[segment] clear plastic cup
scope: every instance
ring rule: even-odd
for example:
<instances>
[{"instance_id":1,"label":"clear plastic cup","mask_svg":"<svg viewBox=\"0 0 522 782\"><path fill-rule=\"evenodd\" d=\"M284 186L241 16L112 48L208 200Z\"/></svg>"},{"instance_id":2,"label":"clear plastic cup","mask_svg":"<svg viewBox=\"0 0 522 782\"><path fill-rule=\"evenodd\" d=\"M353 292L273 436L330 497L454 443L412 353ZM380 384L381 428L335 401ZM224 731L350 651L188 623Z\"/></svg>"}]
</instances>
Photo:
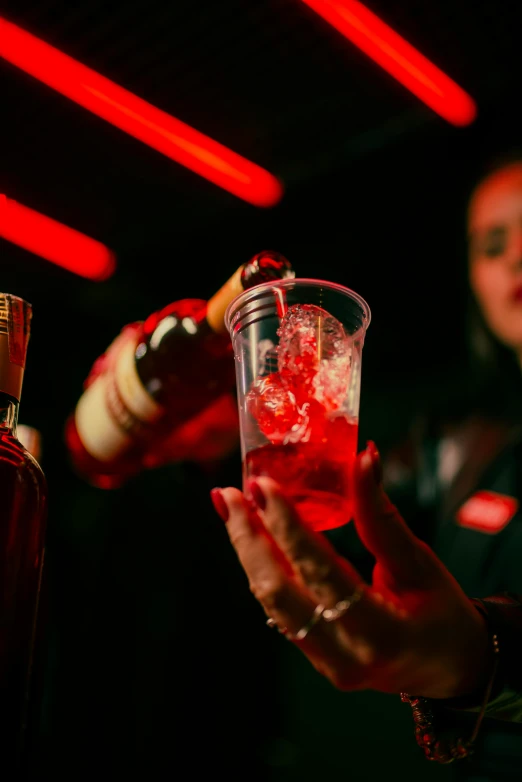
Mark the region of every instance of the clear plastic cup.
<instances>
[{"instance_id":1,"label":"clear plastic cup","mask_svg":"<svg viewBox=\"0 0 522 782\"><path fill-rule=\"evenodd\" d=\"M274 478L297 509L302 519L315 530L333 529L346 523L353 517L349 486L349 476L357 452L362 350L371 315L368 304L355 292L343 286L323 280L296 278L260 284L242 293L227 308L225 319L234 350L240 429L243 487L248 496L248 480L262 475Z\"/></svg>"}]
</instances>

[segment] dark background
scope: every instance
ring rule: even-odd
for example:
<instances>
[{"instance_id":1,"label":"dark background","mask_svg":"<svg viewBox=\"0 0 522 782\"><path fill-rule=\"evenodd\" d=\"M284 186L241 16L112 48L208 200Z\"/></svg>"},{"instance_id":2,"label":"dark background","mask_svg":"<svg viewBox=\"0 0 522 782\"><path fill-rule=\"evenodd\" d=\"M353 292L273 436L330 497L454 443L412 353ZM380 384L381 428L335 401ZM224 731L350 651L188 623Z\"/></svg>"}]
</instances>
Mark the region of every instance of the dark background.
<instances>
[{"instance_id":1,"label":"dark background","mask_svg":"<svg viewBox=\"0 0 522 782\"><path fill-rule=\"evenodd\" d=\"M394 697L334 692L278 634L267 629L210 504L207 488L239 481L239 456L234 456L216 476L203 475L191 465L162 468L111 494L89 487L72 473L63 444L63 424L78 399L89 367L124 325L186 295L207 298L244 261L260 249L273 248L287 254L299 276L321 277L346 284L365 297L374 313L365 346L360 432L383 445L401 434L417 404L444 392L447 377L456 378L464 350L465 212L468 193L488 161L519 143L521 5L517 2L373 0L368 5L465 88L478 101L478 119L468 128L455 128L433 113L298 0L219 0L29 2L4 0L1 14L149 101L270 170L286 184L283 201L271 210L252 207L171 161L0 60L0 192L106 243L117 254L117 271L107 282L90 283L0 239L0 288L30 300L35 311L19 421L39 429L44 443L42 461L50 486L47 574L49 598L40 774L66 772L75 780L106 771L111 779L139 773L152 780L213 774L280 782L342 776L371 781L405 772L431 779L449 773L424 762L414 745L409 709Z\"/></svg>"}]
</instances>

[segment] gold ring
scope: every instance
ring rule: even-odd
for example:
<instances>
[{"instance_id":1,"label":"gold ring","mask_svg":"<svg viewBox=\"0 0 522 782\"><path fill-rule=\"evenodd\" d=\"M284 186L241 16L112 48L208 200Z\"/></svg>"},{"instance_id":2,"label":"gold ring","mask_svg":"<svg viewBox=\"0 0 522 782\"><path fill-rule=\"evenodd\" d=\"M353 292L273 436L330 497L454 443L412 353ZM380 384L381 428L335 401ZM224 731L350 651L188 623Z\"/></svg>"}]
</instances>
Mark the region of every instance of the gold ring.
<instances>
[{"instance_id":1,"label":"gold ring","mask_svg":"<svg viewBox=\"0 0 522 782\"><path fill-rule=\"evenodd\" d=\"M337 621L341 617L355 604L360 600L364 592L364 585L360 584L351 595L336 603L333 608L327 608L323 610L322 615L323 619L327 622Z\"/></svg>"},{"instance_id":2,"label":"gold ring","mask_svg":"<svg viewBox=\"0 0 522 782\"><path fill-rule=\"evenodd\" d=\"M286 635L288 631L286 627L279 627L279 626L275 620L271 617L269 617L266 621L266 625L271 628L277 628L277 630L281 633Z\"/></svg>"},{"instance_id":3,"label":"gold ring","mask_svg":"<svg viewBox=\"0 0 522 782\"><path fill-rule=\"evenodd\" d=\"M308 622L299 629L295 635L288 633L286 634L289 639L293 641L297 640L298 641L303 640L307 636L310 631L321 618L323 614L324 610L324 605L318 604L314 610L314 611Z\"/></svg>"}]
</instances>

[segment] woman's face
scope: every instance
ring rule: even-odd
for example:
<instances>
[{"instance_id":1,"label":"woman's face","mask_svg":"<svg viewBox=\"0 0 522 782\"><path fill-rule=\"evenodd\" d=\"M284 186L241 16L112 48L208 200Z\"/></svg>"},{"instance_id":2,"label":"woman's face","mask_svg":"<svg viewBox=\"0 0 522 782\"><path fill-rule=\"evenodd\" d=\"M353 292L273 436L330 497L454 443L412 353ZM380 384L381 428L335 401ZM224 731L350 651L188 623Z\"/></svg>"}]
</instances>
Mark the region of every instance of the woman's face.
<instances>
[{"instance_id":1,"label":"woman's face","mask_svg":"<svg viewBox=\"0 0 522 782\"><path fill-rule=\"evenodd\" d=\"M501 342L512 349L522 358L522 162L507 166L491 175L477 187L471 199L468 214L468 229L470 245L469 264L470 284L488 326Z\"/></svg>"}]
</instances>

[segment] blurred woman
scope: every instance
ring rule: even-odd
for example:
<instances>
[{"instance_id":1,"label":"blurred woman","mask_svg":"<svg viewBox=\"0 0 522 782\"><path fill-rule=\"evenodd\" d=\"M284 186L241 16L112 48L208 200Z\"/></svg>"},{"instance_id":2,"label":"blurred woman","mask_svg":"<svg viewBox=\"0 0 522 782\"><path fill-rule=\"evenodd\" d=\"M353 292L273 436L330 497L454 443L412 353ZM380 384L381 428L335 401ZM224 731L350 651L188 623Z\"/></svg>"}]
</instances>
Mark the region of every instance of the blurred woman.
<instances>
[{"instance_id":1,"label":"blurred woman","mask_svg":"<svg viewBox=\"0 0 522 782\"><path fill-rule=\"evenodd\" d=\"M522 779L522 606L516 595L522 592L522 154L496 165L475 187L468 205L470 309L470 359L465 382L416 421L408 441L384 455L383 464L373 443L359 455L353 478L355 524L327 536L310 532L284 497L284 488L263 477L250 487L257 507L254 515L238 489L215 489L212 496L254 593L267 613L268 621L300 647L316 669L341 690L369 689L400 694L412 705L418 743L430 758L443 763L454 761L456 776L475 781Z\"/></svg>"}]
</instances>

